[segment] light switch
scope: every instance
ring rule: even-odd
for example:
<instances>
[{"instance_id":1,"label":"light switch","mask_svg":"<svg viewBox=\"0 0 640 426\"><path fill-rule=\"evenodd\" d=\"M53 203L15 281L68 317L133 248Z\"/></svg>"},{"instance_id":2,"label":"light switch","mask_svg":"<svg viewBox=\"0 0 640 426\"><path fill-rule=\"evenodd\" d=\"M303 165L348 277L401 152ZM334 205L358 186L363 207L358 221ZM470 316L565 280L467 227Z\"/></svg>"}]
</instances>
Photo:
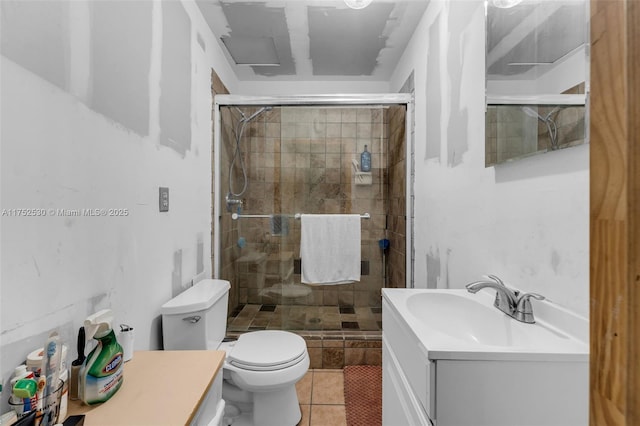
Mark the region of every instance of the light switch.
<instances>
[{"instance_id":1,"label":"light switch","mask_svg":"<svg viewBox=\"0 0 640 426\"><path fill-rule=\"evenodd\" d=\"M169 210L169 188L167 187L159 187L159 211L162 212L168 212Z\"/></svg>"}]
</instances>

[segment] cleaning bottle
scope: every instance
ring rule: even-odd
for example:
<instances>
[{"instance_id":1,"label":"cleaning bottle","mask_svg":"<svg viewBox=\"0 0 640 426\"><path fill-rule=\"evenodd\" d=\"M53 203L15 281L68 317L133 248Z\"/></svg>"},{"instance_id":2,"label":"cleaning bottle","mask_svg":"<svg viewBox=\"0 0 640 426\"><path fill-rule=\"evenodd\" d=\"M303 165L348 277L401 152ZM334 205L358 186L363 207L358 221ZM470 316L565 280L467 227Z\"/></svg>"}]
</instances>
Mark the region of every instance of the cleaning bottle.
<instances>
[{"instance_id":1,"label":"cleaning bottle","mask_svg":"<svg viewBox=\"0 0 640 426\"><path fill-rule=\"evenodd\" d=\"M124 363L123 350L117 340L111 324L113 319L112 312L106 309L89 316L84 323L84 327L87 338L93 338L97 341L97 345L87 356L80 372L79 391L79 396L85 404L91 405L105 402L117 392L123 381L123 369Z\"/></svg>"},{"instance_id":2,"label":"cleaning bottle","mask_svg":"<svg viewBox=\"0 0 640 426\"><path fill-rule=\"evenodd\" d=\"M367 145L364 145L364 150L361 154L360 167L362 172L370 172L371 168L371 154L367 149Z\"/></svg>"}]
</instances>

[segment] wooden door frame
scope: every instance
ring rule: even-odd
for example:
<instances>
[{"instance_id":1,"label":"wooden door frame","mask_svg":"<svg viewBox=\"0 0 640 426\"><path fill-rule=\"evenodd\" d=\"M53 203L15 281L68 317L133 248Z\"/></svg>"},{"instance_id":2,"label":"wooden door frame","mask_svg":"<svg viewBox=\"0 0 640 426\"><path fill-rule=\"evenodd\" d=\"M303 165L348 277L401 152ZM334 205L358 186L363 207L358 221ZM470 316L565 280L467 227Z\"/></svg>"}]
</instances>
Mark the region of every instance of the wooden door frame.
<instances>
[{"instance_id":1,"label":"wooden door frame","mask_svg":"<svg viewBox=\"0 0 640 426\"><path fill-rule=\"evenodd\" d=\"M590 426L631 425L640 425L640 163L640 0L591 0L590 173Z\"/></svg>"}]
</instances>

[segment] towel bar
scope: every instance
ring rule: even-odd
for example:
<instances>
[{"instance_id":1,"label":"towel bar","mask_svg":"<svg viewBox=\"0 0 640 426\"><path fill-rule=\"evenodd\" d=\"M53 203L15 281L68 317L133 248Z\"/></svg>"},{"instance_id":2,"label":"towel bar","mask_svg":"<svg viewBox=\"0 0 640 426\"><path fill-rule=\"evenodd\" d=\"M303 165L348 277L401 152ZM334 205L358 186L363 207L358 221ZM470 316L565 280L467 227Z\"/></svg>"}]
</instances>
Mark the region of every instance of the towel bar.
<instances>
[{"instance_id":1,"label":"towel bar","mask_svg":"<svg viewBox=\"0 0 640 426\"><path fill-rule=\"evenodd\" d=\"M269 218L273 215L267 214L243 214L233 213L232 216L232 220L236 220L240 218ZM297 213L293 215L281 215L284 216L292 217L297 220L301 219L302 213ZM360 215L361 219L370 219L370 216L371 217L369 213L365 213Z\"/></svg>"}]
</instances>

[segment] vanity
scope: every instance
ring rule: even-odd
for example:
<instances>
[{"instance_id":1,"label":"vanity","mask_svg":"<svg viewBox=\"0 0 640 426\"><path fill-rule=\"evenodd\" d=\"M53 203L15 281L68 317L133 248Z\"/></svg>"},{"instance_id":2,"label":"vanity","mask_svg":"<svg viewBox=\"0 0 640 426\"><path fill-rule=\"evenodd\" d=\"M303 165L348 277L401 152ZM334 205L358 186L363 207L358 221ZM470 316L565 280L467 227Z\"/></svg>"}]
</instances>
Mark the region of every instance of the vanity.
<instances>
[{"instance_id":1,"label":"vanity","mask_svg":"<svg viewBox=\"0 0 640 426\"><path fill-rule=\"evenodd\" d=\"M125 363L123 384L116 394L105 403L91 406L84 405L81 401L69 401L69 415L85 415L84 426L107 425L199 425L208 423L203 419L214 418L216 409L222 399L222 367L225 357L225 351L194 351L137 351L131 360Z\"/></svg>"},{"instance_id":2,"label":"vanity","mask_svg":"<svg viewBox=\"0 0 640 426\"><path fill-rule=\"evenodd\" d=\"M383 289L383 425L483 426L548 425L575 426L588 424L589 361L588 320L547 301L535 301L533 305L536 321L533 325L517 321L494 308L495 291L487 289L472 294L464 290Z\"/></svg>"}]
</instances>

